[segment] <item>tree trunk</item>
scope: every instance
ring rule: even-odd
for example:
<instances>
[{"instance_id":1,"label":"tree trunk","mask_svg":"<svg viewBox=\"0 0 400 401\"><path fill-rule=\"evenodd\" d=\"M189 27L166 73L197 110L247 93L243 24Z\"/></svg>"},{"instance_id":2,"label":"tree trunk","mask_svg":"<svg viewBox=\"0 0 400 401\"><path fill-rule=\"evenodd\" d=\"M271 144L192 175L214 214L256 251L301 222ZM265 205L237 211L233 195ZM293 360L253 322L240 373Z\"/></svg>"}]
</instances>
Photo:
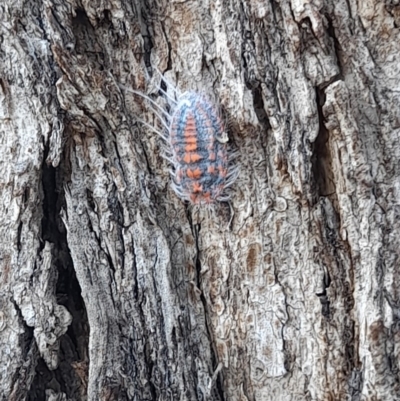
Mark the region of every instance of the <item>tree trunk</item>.
<instances>
[{"instance_id":1,"label":"tree trunk","mask_svg":"<svg viewBox=\"0 0 400 401\"><path fill-rule=\"evenodd\" d=\"M397 0L217 0L213 1L5 0L0 5L0 127L1 133L0 252L0 400L90 400L225 400L230 401L273 400L399 400L400 310L398 260L400 245L400 144L400 6ZM231 200L208 207L188 205L172 191L168 160L161 158L163 140L140 120L160 130L154 105L120 86L146 94L161 105L166 87L156 69L182 92L190 90L204 94L223 111L232 154L236 151L240 175L231 190Z\"/></svg>"}]
</instances>

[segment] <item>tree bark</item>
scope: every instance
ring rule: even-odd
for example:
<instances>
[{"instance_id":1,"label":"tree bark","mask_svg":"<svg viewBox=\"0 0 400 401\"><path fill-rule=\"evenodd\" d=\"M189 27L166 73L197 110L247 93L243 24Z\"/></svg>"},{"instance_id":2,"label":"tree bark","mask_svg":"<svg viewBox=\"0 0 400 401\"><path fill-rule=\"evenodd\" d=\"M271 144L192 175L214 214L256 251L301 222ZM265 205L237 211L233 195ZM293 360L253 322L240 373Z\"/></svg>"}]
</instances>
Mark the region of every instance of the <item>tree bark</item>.
<instances>
[{"instance_id":1,"label":"tree bark","mask_svg":"<svg viewBox=\"0 0 400 401\"><path fill-rule=\"evenodd\" d=\"M213 1L7 0L0 4L0 130L1 134L0 221L0 399L9 401L104 400L258 400L399 400L400 304L399 294L400 204L400 104L400 6L397 0L217 0ZM208 208L191 206L181 201L172 190L168 161L161 157L163 140L139 121L157 124L150 104L120 86L146 93L162 105L161 81L156 68L182 92L189 90L204 94L222 109L232 152L237 152L240 175L231 192L231 201Z\"/></svg>"}]
</instances>

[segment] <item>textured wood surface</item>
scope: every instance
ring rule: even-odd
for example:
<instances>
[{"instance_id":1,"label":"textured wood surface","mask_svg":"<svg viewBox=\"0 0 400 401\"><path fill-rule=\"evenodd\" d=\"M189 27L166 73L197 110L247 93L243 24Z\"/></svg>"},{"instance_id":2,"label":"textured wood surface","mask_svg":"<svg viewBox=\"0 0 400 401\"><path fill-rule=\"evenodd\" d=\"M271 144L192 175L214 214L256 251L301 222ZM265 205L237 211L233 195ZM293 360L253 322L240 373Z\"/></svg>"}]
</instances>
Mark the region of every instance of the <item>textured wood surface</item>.
<instances>
[{"instance_id":1,"label":"textured wood surface","mask_svg":"<svg viewBox=\"0 0 400 401\"><path fill-rule=\"evenodd\" d=\"M8 0L0 4L0 399L9 401L212 400L246 401L359 400L399 400L399 252L400 144L400 5L398 1L360 0L219 0L213 1ZM149 104L120 86L141 91L162 105L164 100L156 94L161 80L151 67L159 69L181 91L200 91L219 105L227 123L230 149L239 153L240 176L232 189L232 201L209 208L191 207L179 200L171 187L168 161L162 158L162 139L138 121L157 124Z\"/></svg>"}]
</instances>

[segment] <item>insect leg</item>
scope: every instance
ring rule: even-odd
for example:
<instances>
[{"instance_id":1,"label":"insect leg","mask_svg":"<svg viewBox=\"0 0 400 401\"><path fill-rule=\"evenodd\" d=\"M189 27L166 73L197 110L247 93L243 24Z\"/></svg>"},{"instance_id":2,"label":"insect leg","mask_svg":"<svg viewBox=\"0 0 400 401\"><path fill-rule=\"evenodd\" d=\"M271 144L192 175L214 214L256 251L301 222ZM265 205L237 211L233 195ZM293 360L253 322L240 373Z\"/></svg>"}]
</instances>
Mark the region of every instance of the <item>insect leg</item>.
<instances>
[{"instance_id":1,"label":"insect leg","mask_svg":"<svg viewBox=\"0 0 400 401\"><path fill-rule=\"evenodd\" d=\"M141 124L145 125L145 126L153 131L158 135L165 141L168 142L168 138L159 131L156 129L150 124L140 119L137 119L137 121Z\"/></svg>"},{"instance_id":2,"label":"insect leg","mask_svg":"<svg viewBox=\"0 0 400 401\"><path fill-rule=\"evenodd\" d=\"M148 101L159 110L160 110L165 117L169 122L170 116L167 111L166 111L152 99L148 96L140 92L126 87L121 85L119 85L120 88L137 95ZM156 114L159 116L157 113Z\"/></svg>"}]
</instances>

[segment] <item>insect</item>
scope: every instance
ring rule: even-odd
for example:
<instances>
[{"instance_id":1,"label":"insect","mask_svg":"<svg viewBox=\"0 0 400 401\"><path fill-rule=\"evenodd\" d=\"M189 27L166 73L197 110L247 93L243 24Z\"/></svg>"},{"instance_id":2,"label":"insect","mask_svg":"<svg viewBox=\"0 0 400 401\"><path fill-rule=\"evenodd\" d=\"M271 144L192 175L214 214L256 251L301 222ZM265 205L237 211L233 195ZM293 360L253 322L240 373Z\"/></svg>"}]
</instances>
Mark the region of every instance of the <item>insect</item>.
<instances>
[{"instance_id":1,"label":"insect","mask_svg":"<svg viewBox=\"0 0 400 401\"><path fill-rule=\"evenodd\" d=\"M161 73L157 71L166 86L167 90L162 89L161 84L158 89L167 101L169 108L165 109L158 105L154 100L138 91L119 86L146 99L150 103L152 112L157 116L163 127L162 132L142 120L142 123L156 132L162 137L166 144L163 156L171 163L173 167L170 171L172 178L172 188L181 199L197 205L211 204L217 201L228 201L230 197L226 190L234 183L238 175L238 169L233 163L233 155L229 153L227 145L228 139L222 122L214 105L204 96L195 92L180 93L173 85L167 82Z\"/></svg>"}]
</instances>

